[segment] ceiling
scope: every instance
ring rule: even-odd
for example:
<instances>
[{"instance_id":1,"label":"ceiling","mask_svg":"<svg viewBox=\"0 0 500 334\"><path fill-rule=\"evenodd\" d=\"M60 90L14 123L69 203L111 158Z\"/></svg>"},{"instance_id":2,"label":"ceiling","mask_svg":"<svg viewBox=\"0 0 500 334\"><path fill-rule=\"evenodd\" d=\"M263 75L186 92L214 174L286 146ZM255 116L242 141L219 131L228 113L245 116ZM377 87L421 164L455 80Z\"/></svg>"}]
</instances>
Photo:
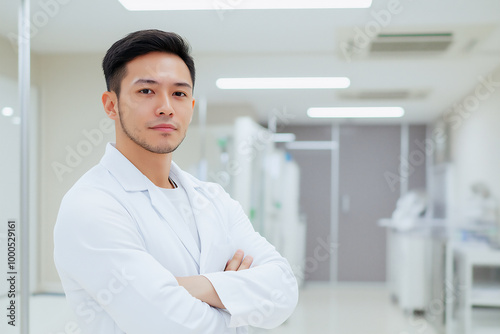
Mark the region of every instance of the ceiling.
<instances>
[{"instance_id":1,"label":"ceiling","mask_svg":"<svg viewBox=\"0 0 500 334\"><path fill-rule=\"evenodd\" d=\"M41 54L66 53L104 53L112 43L131 31L148 28L156 28L176 32L187 38L191 44L197 66L196 99L207 99L209 116L230 117L231 112L255 114L263 123L275 109L295 116L287 120L292 123L330 124L331 120L312 120L305 115L308 107L350 106L400 106L406 109L404 118L391 120L355 120L360 123L391 122L424 123L432 121L467 95L479 84L479 76L486 77L500 66L500 1L496 0L418 0L374 0L370 9L289 10L246 10L129 12L116 0L32 0L33 52ZM342 90L220 90L214 85L218 77L271 77L275 76L348 76L352 86ZM0 34L7 36L17 29L17 1L2 1L0 11ZM391 35L440 34L432 37L376 37L380 34ZM238 0L212 0L225 6L238 5Z\"/></svg>"}]
</instances>

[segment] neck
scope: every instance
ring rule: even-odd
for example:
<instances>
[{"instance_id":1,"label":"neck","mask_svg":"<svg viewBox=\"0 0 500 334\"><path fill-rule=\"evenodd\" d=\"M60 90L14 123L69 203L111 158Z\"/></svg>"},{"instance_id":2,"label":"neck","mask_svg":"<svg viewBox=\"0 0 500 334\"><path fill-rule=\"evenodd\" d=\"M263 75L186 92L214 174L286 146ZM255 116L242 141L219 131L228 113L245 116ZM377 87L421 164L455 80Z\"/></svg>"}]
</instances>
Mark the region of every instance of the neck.
<instances>
[{"instance_id":1,"label":"neck","mask_svg":"<svg viewBox=\"0 0 500 334\"><path fill-rule=\"evenodd\" d=\"M157 186L163 188L173 188L169 180L169 176L172 158L172 153L162 154L153 153L148 151L131 141L125 145L117 140L116 147L132 164L152 182Z\"/></svg>"}]
</instances>

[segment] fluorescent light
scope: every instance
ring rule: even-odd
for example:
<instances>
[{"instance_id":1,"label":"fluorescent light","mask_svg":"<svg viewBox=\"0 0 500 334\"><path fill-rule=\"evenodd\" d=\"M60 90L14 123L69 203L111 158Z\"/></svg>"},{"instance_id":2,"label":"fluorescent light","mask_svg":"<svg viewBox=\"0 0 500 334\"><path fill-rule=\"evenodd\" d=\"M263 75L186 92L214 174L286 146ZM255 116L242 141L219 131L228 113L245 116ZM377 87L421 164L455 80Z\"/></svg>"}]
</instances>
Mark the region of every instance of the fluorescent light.
<instances>
[{"instance_id":1,"label":"fluorescent light","mask_svg":"<svg viewBox=\"0 0 500 334\"><path fill-rule=\"evenodd\" d=\"M133 11L171 10L220 10L243 9L325 9L348 8L368 8L372 5L372 0L243 0L237 1L215 0L124 0L118 0L126 9Z\"/></svg>"},{"instance_id":2,"label":"fluorescent light","mask_svg":"<svg viewBox=\"0 0 500 334\"><path fill-rule=\"evenodd\" d=\"M381 118L402 117L404 114L404 109L400 107L343 107L339 108L311 108L307 110L307 115L312 118Z\"/></svg>"},{"instance_id":3,"label":"fluorescent light","mask_svg":"<svg viewBox=\"0 0 500 334\"><path fill-rule=\"evenodd\" d=\"M287 142L291 142L295 141L296 137L295 134L291 133L274 133L272 138L273 142L279 143L278 142L282 143Z\"/></svg>"},{"instance_id":4,"label":"fluorescent light","mask_svg":"<svg viewBox=\"0 0 500 334\"><path fill-rule=\"evenodd\" d=\"M9 107L4 107L2 110L2 115L6 116L7 117L11 116L15 113L14 112L13 108Z\"/></svg>"},{"instance_id":5,"label":"fluorescent light","mask_svg":"<svg viewBox=\"0 0 500 334\"><path fill-rule=\"evenodd\" d=\"M318 89L341 88L347 88L350 84L350 80L345 77L289 77L287 78L221 78L216 81L217 87L221 89Z\"/></svg>"},{"instance_id":6,"label":"fluorescent light","mask_svg":"<svg viewBox=\"0 0 500 334\"><path fill-rule=\"evenodd\" d=\"M336 150L338 147L338 142L334 141L296 141L294 142L287 143L286 142L285 147L290 150Z\"/></svg>"}]
</instances>

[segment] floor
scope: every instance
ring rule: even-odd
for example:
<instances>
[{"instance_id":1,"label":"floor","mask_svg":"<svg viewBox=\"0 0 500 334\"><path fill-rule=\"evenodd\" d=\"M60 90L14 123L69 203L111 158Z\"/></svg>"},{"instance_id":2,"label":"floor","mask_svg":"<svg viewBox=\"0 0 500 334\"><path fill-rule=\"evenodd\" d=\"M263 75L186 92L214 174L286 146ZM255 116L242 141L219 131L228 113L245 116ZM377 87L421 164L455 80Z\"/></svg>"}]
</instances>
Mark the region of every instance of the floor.
<instances>
[{"instance_id":1,"label":"floor","mask_svg":"<svg viewBox=\"0 0 500 334\"><path fill-rule=\"evenodd\" d=\"M296 334L301 333L313 334L320 333L359 334L440 334L426 321L419 317L407 316L395 305L391 302L386 288L382 285L357 285L350 285L331 286L325 285L309 285L301 292L299 303L292 317L280 327L271 331L255 330L250 333Z\"/></svg>"},{"instance_id":2,"label":"floor","mask_svg":"<svg viewBox=\"0 0 500 334\"><path fill-rule=\"evenodd\" d=\"M309 285L302 289L298 306L292 316L281 326L272 330L264 330L252 329L250 333L294 334L303 333L311 334L320 333L363 334L440 334L429 324L423 319L405 315L397 306L391 303L387 291L383 285L347 285L335 286L319 284L317 285ZM33 297L30 305L31 315L30 334L74 334L79 333L74 317L67 308L64 297L55 295L38 295ZM5 316L2 316L2 323L0 323L0 334L19 334L19 325L14 328L6 324ZM8 299L0 299L0 305L6 305Z\"/></svg>"}]
</instances>

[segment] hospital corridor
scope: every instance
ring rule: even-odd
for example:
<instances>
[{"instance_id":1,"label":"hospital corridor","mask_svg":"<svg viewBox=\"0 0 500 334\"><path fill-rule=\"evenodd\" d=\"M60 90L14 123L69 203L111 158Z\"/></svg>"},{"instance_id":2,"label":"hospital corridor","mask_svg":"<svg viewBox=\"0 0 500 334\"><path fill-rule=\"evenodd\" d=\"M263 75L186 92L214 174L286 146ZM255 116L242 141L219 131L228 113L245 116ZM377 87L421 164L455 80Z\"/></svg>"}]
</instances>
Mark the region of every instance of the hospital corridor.
<instances>
[{"instance_id":1,"label":"hospital corridor","mask_svg":"<svg viewBox=\"0 0 500 334\"><path fill-rule=\"evenodd\" d=\"M0 334L152 334L156 333L249 334L500 334L500 2L493 0L462 1L360 0L203 0L181 1L147 0L16 0L0 2L0 287Z\"/></svg>"}]
</instances>

